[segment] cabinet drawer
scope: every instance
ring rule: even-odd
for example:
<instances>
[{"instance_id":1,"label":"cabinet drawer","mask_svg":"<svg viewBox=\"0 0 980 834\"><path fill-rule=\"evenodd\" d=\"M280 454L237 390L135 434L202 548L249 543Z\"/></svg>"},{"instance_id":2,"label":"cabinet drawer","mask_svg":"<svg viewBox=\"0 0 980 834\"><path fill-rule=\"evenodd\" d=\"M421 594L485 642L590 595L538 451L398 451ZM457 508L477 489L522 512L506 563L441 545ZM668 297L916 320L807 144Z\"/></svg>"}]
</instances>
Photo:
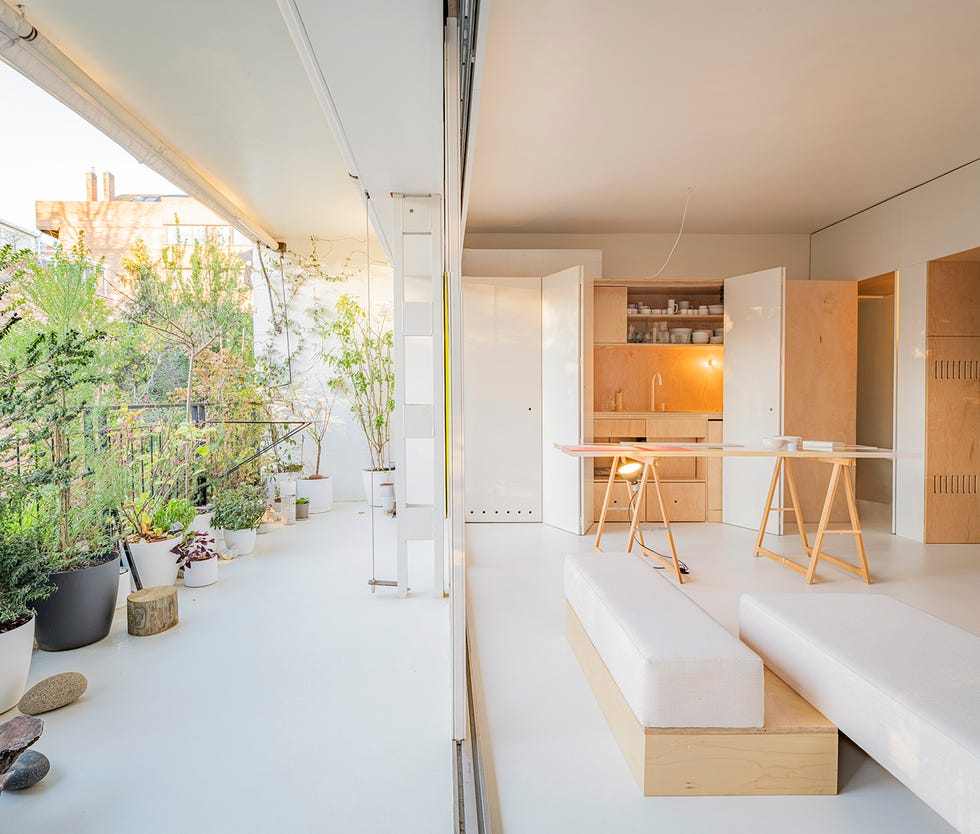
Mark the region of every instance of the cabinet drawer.
<instances>
[{"instance_id":1,"label":"cabinet drawer","mask_svg":"<svg viewBox=\"0 0 980 834\"><path fill-rule=\"evenodd\" d=\"M614 484L613 492L606 516L606 521L613 522L630 522L629 505L629 493L627 485L620 480ZM598 521L601 515L603 502L607 485L606 481L601 482L595 481L594 486L594 520ZM643 521L644 515L641 508L640 520Z\"/></svg>"},{"instance_id":2,"label":"cabinet drawer","mask_svg":"<svg viewBox=\"0 0 980 834\"><path fill-rule=\"evenodd\" d=\"M642 419L595 418L593 435L597 438L636 438L643 439L646 435L646 421Z\"/></svg>"},{"instance_id":3,"label":"cabinet drawer","mask_svg":"<svg viewBox=\"0 0 980 834\"><path fill-rule=\"evenodd\" d=\"M671 522L691 521L702 522L706 520L706 491L704 482L662 482L662 490L667 512ZM663 521L653 483L648 485L646 496L646 521Z\"/></svg>"},{"instance_id":4,"label":"cabinet drawer","mask_svg":"<svg viewBox=\"0 0 980 834\"><path fill-rule=\"evenodd\" d=\"M689 457L679 457L675 458L660 458L657 463L659 475L662 481L670 481L693 480L697 479L697 458Z\"/></svg>"},{"instance_id":5,"label":"cabinet drawer","mask_svg":"<svg viewBox=\"0 0 980 834\"><path fill-rule=\"evenodd\" d=\"M669 439L702 438L706 437L708 420L704 417L659 417L646 419L646 435L649 440Z\"/></svg>"}]
</instances>

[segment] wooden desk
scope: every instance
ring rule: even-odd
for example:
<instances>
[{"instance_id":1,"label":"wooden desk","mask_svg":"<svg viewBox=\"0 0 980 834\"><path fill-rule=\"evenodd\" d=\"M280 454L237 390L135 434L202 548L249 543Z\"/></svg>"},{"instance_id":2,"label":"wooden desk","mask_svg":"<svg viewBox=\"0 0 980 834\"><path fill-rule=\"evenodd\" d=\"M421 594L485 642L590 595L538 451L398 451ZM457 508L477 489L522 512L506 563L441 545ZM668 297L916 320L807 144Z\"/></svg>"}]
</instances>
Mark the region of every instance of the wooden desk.
<instances>
[{"instance_id":1,"label":"wooden desk","mask_svg":"<svg viewBox=\"0 0 980 834\"><path fill-rule=\"evenodd\" d=\"M776 459L753 555L763 555L804 575L808 584L812 583L818 563L822 560L861 577L867 584L871 581L855 499L851 472L858 458L891 459L895 456L891 450L852 448L838 451L772 450L724 444L654 444L650 443L577 445L555 443L556 447L567 454L579 457L614 457L597 529L594 549L599 550L612 491L621 461L635 460L644 465L632 503L627 552L632 550L633 542L638 539L644 554L658 561L673 573L680 584L683 580L656 464L659 459L673 457L770 457ZM819 460L832 466L820 520L812 548L807 538L791 463L796 458ZM790 512L794 515L808 565L802 566L764 547L765 530L771 512ZM645 546L639 526L639 512L648 484L651 480L658 500L670 550L670 557L658 553ZM854 537L860 563L853 565L822 551L825 536L834 534L850 534ZM832 507L842 483L851 523L850 530L827 530ZM790 507L772 507L780 472L785 474L791 500Z\"/></svg>"}]
</instances>

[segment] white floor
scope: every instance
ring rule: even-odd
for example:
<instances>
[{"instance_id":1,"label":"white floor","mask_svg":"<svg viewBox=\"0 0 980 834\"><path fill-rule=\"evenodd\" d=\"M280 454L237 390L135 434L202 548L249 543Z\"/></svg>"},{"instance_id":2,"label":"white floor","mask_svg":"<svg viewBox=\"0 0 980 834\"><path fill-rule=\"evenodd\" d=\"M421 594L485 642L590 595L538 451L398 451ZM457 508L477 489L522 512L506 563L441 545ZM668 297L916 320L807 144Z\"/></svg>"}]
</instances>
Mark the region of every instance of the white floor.
<instances>
[{"instance_id":1,"label":"white floor","mask_svg":"<svg viewBox=\"0 0 980 834\"><path fill-rule=\"evenodd\" d=\"M482 693L491 806L494 813L494 834L672 832L751 832L755 834L864 834L874 832L928 834L954 830L854 745L842 738L838 797L643 798L564 638L563 559L566 553L592 550L593 537L577 537L540 524L471 524L467 526L469 615ZM682 588L724 625L737 634L737 599L745 591L886 593L976 633L980 633L980 546L925 546L878 531L865 534L874 584L866 587L859 579L829 566L818 569L817 582L808 589L800 575L765 558L752 558L755 532L718 524L681 524L674 527L680 555L692 571ZM602 548L607 551L625 549L625 525L614 525ZM863 508L863 524L884 529L888 521L870 507ZM789 536L775 539L774 549L791 556L799 540ZM826 549L847 557L854 549L836 535ZM648 533L647 543L662 551L662 533Z\"/></svg>"},{"instance_id":2,"label":"white floor","mask_svg":"<svg viewBox=\"0 0 980 834\"><path fill-rule=\"evenodd\" d=\"M34 748L49 756L53 769L44 781L30 791L0 793L0 832L37 834L141 832L147 834L306 832L448 832L452 825L452 755L449 692L448 602L433 594L431 561L411 566L412 596L400 601L392 588L370 594L370 529L364 503L352 503L259 537L255 553L220 565L220 582L202 590L179 587L180 624L169 632L145 639L126 635L124 611L118 613L110 636L96 645L67 653L34 653L29 684L61 671L81 671L89 678L89 690L75 705L43 716L46 731ZM393 519L379 519L379 578L394 578Z\"/></svg>"}]
</instances>

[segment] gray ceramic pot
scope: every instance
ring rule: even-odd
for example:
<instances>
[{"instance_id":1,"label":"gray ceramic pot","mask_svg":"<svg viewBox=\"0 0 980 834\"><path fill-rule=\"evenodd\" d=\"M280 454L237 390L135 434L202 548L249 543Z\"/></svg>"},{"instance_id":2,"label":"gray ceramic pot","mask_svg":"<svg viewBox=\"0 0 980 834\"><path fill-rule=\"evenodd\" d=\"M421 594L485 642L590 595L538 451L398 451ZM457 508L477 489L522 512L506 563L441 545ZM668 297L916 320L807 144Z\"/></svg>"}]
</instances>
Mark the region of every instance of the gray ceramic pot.
<instances>
[{"instance_id":1,"label":"gray ceramic pot","mask_svg":"<svg viewBox=\"0 0 980 834\"><path fill-rule=\"evenodd\" d=\"M50 580L57 590L47 599L36 603L37 620L35 636L40 648L46 651L60 651L82 647L105 638L110 630L119 588L119 558L117 554L107 555L107 560L98 564L80 569L56 572L50 575Z\"/></svg>"}]
</instances>

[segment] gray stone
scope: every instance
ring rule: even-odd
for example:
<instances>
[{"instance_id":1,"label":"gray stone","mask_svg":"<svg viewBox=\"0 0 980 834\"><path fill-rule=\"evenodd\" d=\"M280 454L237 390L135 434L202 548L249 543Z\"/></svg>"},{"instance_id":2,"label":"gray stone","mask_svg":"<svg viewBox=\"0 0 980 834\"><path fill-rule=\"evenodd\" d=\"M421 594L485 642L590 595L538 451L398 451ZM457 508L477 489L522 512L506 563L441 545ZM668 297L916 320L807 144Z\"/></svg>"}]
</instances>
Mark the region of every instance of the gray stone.
<instances>
[{"instance_id":1,"label":"gray stone","mask_svg":"<svg viewBox=\"0 0 980 834\"><path fill-rule=\"evenodd\" d=\"M45 679L34 686L22 697L18 705L20 712L26 715L37 715L63 707L72 703L80 697L86 690L88 683L84 675L76 672L66 672Z\"/></svg>"},{"instance_id":2,"label":"gray stone","mask_svg":"<svg viewBox=\"0 0 980 834\"><path fill-rule=\"evenodd\" d=\"M50 762L44 754L33 750L28 750L21 754L11 767L7 774L12 774L5 784L5 790L22 790L32 787L42 780L48 773L50 769Z\"/></svg>"},{"instance_id":3,"label":"gray stone","mask_svg":"<svg viewBox=\"0 0 980 834\"><path fill-rule=\"evenodd\" d=\"M0 726L0 789L2 789L9 768L24 750L28 748L36 742L43 732L44 722L40 719L24 715L19 715Z\"/></svg>"}]
</instances>

